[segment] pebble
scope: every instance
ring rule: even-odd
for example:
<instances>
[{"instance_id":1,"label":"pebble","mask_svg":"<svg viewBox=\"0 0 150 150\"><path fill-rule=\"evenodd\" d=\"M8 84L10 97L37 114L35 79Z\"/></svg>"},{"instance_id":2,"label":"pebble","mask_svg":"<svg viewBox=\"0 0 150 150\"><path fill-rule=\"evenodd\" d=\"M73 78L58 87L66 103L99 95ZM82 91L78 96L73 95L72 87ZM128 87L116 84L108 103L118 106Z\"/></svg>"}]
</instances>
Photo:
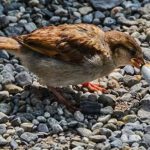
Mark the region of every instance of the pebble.
<instances>
[{"instance_id":1,"label":"pebble","mask_svg":"<svg viewBox=\"0 0 150 150\"><path fill-rule=\"evenodd\" d=\"M20 86L26 86L31 84L32 83L32 79L30 75L26 72L24 71L25 72L21 72L17 74L15 78L17 82Z\"/></svg>"},{"instance_id":2,"label":"pebble","mask_svg":"<svg viewBox=\"0 0 150 150\"><path fill-rule=\"evenodd\" d=\"M0 91L0 100L7 99L9 96L9 92L7 91Z\"/></svg>"},{"instance_id":3,"label":"pebble","mask_svg":"<svg viewBox=\"0 0 150 150\"><path fill-rule=\"evenodd\" d=\"M94 142L97 143L106 141L106 139L107 139L105 135L91 135L93 136L89 136L89 139Z\"/></svg>"},{"instance_id":4,"label":"pebble","mask_svg":"<svg viewBox=\"0 0 150 150\"><path fill-rule=\"evenodd\" d=\"M137 116L135 115L127 115L123 117L122 120L124 122L135 122L137 120Z\"/></svg>"},{"instance_id":5,"label":"pebble","mask_svg":"<svg viewBox=\"0 0 150 150\"><path fill-rule=\"evenodd\" d=\"M77 128L78 133L82 136L85 137L90 137L88 136L92 135L92 131L86 128Z\"/></svg>"},{"instance_id":6,"label":"pebble","mask_svg":"<svg viewBox=\"0 0 150 150\"><path fill-rule=\"evenodd\" d=\"M12 109L10 104L8 103L0 103L0 112L1 112L7 115L10 114L10 113Z\"/></svg>"},{"instance_id":7,"label":"pebble","mask_svg":"<svg viewBox=\"0 0 150 150\"><path fill-rule=\"evenodd\" d=\"M3 135L6 131L6 125L4 124L0 124L0 135Z\"/></svg>"},{"instance_id":8,"label":"pebble","mask_svg":"<svg viewBox=\"0 0 150 150\"><path fill-rule=\"evenodd\" d=\"M120 148L121 149L122 148L122 144L123 144L121 140L119 139L118 139L114 140L114 141L110 143L113 149L114 148Z\"/></svg>"},{"instance_id":9,"label":"pebble","mask_svg":"<svg viewBox=\"0 0 150 150\"><path fill-rule=\"evenodd\" d=\"M116 24L116 20L111 18L112 17L106 17L104 20L103 24L105 25L103 26L108 26L109 27Z\"/></svg>"},{"instance_id":10,"label":"pebble","mask_svg":"<svg viewBox=\"0 0 150 150\"><path fill-rule=\"evenodd\" d=\"M86 23L91 23L93 19L93 14L91 12L90 14L83 16L83 22Z\"/></svg>"},{"instance_id":11,"label":"pebble","mask_svg":"<svg viewBox=\"0 0 150 150\"><path fill-rule=\"evenodd\" d=\"M14 150L16 150L18 148L18 144L17 143L13 138L10 143L11 148Z\"/></svg>"},{"instance_id":12,"label":"pebble","mask_svg":"<svg viewBox=\"0 0 150 150\"><path fill-rule=\"evenodd\" d=\"M91 129L94 131L94 130L99 129L103 126L103 123L101 122L97 122L99 123L95 123L92 127Z\"/></svg>"},{"instance_id":13,"label":"pebble","mask_svg":"<svg viewBox=\"0 0 150 150\"><path fill-rule=\"evenodd\" d=\"M38 130L39 132L43 132L48 133L49 131L49 130L46 124L42 123L41 122L38 126Z\"/></svg>"},{"instance_id":14,"label":"pebble","mask_svg":"<svg viewBox=\"0 0 150 150\"><path fill-rule=\"evenodd\" d=\"M106 123L111 117L111 115L104 115L106 116L102 116L98 117L97 121L99 122Z\"/></svg>"},{"instance_id":15,"label":"pebble","mask_svg":"<svg viewBox=\"0 0 150 150\"><path fill-rule=\"evenodd\" d=\"M82 122L84 121L84 116L80 111L76 111L74 114L74 117L77 121Z\"/></svg>"},{"instance_id":16,"label":"pebble","mask_svg":"<svg viewBox=\"0 0 150 150\"><path fill-rule=\"evenodd\" d=\"M108 107L105 107L100 110L103 115L112 114L113 114L113 108L110 106L106 106Z\"/></svg>"},{"instance_id":17,"label":"pebble","mask_svg":"<svg viewBox=\"0 0 150 150\"><path fill-rule=\"evenodd\" d=\"M33 130L33 126L35 126L31 123L22 123L21 126L25 131L29 132Z\"/></svg>"},{"instance_id":18,"label":"pebble","mask_svg":"<svg viewBox=\"0 0 150 150\"><path fill-rule=\"evenodd\" d=\"M8 141L5 139L0 135L0 146L4 146L4 145L8 144Z\"/></svg>"},{"instance_id":19,"label":"pebble","mask_svg":"<svg viewBox=\"0 0 150 150\"><path fill-rule=\"evenodd\" d=\"M24 26L27 32L28 31L29 33L37 29L36 25L35 24L31 22L32 23L28 23L24 25Z\"/></svg>"},{"instance_id":20,"label":"pebble","mask_svg":"<svg viewBox=\"0 0 150 150\"><path fill-rule=\"evenodd\" d=\"M100 0L102 1L96 0L90 0L90 2L93 6L95 9L100 10L105 10L110 9L120 4L121 4L122 1L118 0L110 0L112 1L106 0Z\"/></svg>"},{"instance_id":21,"label":"pebble","mask_svg":"<svg viewBox=\"0 0 150 150\"><path fill-rule=\"evenodd\" d=\"M150 134L144 134L143 139L144 143L149 147L150 147Z\"/></svg>"},{"instance_id":22,"label":"pebble","mask_svg":"<svg viewBox=\"0 0 150 150\"><path fill-rule=\"evenodd\" d=\"M36 141L38 138L38 137L35 133L25 132L22 134L21 134L20 138L28 143L32 141Z\"/></svg>"},{"instance_id":23,"label":"pebble","mask_svg":"<svg viewBox=\"0 0 150 150\"><path fill-rule=\"evenodd\" d=\"M23 91L23 88L20 87L14 84L9 84L5 85L4 89L10 93L13 94L19 93Z\"/></svg>"},{"instance_id":24,"label":"pebble","mask_svg":"<svg viewBox=\"0 0 150 150\"><path fill-rule=\"evenodd\" d=\"M123 68L126 73L130 75L134 75L134 69L131 65L127 65Z\"/></svg>"},{"instance_id":25,"label":"pebble","mask_svg":"<svg viewBox=\"0 0 150 150\"><path fill-rule=\"evenodd\" d=\"M92 7L85 6L80 8L79 9L80 14L85 15L86 15L92 11L93 10Z\"/></svg>"}]
</instances>

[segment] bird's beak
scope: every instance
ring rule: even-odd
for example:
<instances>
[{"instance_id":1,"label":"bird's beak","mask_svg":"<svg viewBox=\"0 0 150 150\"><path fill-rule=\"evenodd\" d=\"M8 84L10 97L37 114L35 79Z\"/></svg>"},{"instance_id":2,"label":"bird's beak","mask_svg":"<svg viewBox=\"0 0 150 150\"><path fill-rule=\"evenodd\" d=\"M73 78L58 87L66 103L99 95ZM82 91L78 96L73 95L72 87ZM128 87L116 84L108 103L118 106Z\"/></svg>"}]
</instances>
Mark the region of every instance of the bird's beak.
<instances>
[{"instance_id":1,"label":"bird's beak","mask_svg":"<svg viewBox=\"0 0 150 150\"><path fill-rule=\"evenodd\" d=\"M137 68L141 68L145 63L143 59L144 58L132 58L131 60L131 64Z\"/></svg>"}]
</instances>

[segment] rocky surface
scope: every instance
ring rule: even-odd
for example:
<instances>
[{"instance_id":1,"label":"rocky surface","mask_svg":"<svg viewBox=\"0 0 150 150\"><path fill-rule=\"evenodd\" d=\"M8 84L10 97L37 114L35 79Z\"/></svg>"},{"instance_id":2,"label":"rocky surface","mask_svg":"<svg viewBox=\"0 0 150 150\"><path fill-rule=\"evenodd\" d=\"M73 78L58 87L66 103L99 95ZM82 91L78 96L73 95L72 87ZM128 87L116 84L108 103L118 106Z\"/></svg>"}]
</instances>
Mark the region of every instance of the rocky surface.
<instances>
[{"instance_id":1,"label":"rocky surface","mask_svg":"<svg viewBox=\"0 0 150 150\"><path fill-rule=\"evenodd\" d=\"M53 150L63 150L67 149L80 150L88 149L89 150L109 150L107 149L117 150L121 149L125 150L130 149L135 150L139 149L146 150L150 147L150 91L149 86L141 76L139 70L129 65L122 68L117 69L108 76L96 81L108 89L107 94L95 93L90 93L87 89L80 86L69 86L62 89L64 96L74 102L78 103L84 111L82 112L78 111L71 113L62 105L56 102L53 95L43 86L39 86L37 77L27 70L16 57L4 51L0 51L0 147L6 149L10 149ZM150 49L149 45L150 41L150 0L117 1L119 0L107 1L89 0L89 2L82 0L56 0L34 0L24 1L14 0L8 1L0 0L0 36L11 36L28 33L40 27L53 24L72 23L91 23L103 28L104 32L113 29L125 32L134 37L142 47L145 59L150 62L149 53Z\"/></svg>"}]
</instances>

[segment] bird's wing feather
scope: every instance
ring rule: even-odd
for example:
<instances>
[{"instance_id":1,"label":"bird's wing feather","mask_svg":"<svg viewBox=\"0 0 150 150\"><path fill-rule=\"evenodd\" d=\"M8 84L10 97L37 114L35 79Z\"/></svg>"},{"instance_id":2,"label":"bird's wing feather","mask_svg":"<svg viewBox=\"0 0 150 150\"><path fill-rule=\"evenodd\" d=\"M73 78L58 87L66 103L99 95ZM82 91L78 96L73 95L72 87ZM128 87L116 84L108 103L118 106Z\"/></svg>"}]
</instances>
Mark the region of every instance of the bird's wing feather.
<instances>
[{"instance_id":1,"label":"bird's wing feather","mask_svg":"<svg viewBox=\"0 0 150 150\"><path fill-rule=\"evenodd\" d=\"M82 62L85 57L90 57L95 55L96 54L108 55L108 53L109 53L105 47L105 33L97 27L93 25L83 24L68 25L64 24L64 25L55 26L51 26L43 28L36 30L31 33L27 35L21 36L18 38L22 43L23 44L31 48L31 49L47 56L53 57L57 59L60 59L64 61L73 62Z\"/></svg>"}]
</instances>

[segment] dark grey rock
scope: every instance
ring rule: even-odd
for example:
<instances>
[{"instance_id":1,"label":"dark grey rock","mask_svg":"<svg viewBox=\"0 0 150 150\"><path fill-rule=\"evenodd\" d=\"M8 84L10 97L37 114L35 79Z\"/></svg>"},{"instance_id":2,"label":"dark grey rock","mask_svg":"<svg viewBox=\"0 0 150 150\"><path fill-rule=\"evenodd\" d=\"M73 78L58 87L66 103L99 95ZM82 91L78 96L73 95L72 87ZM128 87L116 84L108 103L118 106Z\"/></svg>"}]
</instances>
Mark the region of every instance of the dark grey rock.
<instances>
[{"instance_id":1,"label":"dark grey rock","mask_svg":"<svg viewBox=\"0 0 150 150\"><path fill-rule=\"evenodd\" d=\"M106 95L103 94L99 96L98 101L100 103L101 103L105 106L112 106L114 109L115 105L115 101L110 97Z\"/></svg>"},{"instance_id":2,"label":"dark grey rock","mask_svg":"<svg viewBox=\"0 0 150 150\"><path fill-rule=\"evenodd\" d=\"M24 26L27 32L28 31L29 33L37 29L36 25L32 22L25 24Z\"/></svg>"},{"instance_id":3,"label":"dark grey rock","mask_svg":"<svg viewBox=\"0 0 150 150\"><path fill-rule=\"evenodd\" d=\"M25 132L22 134L21 134L20 138L25 141L29 143L29 142L34 141L35 141L39 138L38 137L35 133Z\"/></svg>"},{"instance_id":4,"label":"dark grey rock","mask_svg":"<svg viewBox=\"0 0 150 150\"><path fill-rule=\"evenodd\" d=\"M110 0L112 1L106 0L90 0L90 2L93 6L95 9L100 10L105 10L110 9L122 3L122 0Z\"/></svg>"},{"instance_id":5,"label":"dark grey rock","mask_svg":"<svg viewBox=\"0 0 150 150\"><path fill-rule=\"evenodd\" d=\"M4 145L8 144L8 141L5 139L0 135L0 146L4 146Z\"/></svg>"},{"instance_id":6,"label":"dark grey rock","mask_svg":"<svg viewBox=\"0 0 150 150\"><path fill-rule=\"evenodd\" d=\"M1 112L7 115L10 114L10 113L12 109L11 105L8 103L0 103L0 112Z\"/></svg>"},{"instance_id":7,"label":"dark grey rock","mask_svg":"<svg viewBox=\"0 0 150 150\"><path fill-rule=\"evenodd\" d=\"M6 125L4 124L0 124L0 135L3 135L6 131Z\"/></svg>"},{"instance_id":8,"label":"dark grey rock","mask_svg":"<svg viewBox=\"0 0 150 150\"><path fill-rule=\"evenodd\" d=\"M91 12L90 14L83 16L83 22L86 23L91 23L93 19L93 14Z\"/></svg>"},{"instance_id":9,"label":"dark grey rock","mask_svg":"<svg viewBox=\"0 0 150 150\"><path fill-rule=\"evenodd\" d=\"M106 17L104 20L103 24L105 25L103 26L108 26L109 27L116 24L116 20L110 17Z\"/></svg>"},{"instance_id":10,"label":"dark grey rock","mask_svg":"<svg viewBox=\"0 0 150 150\"><path fill-rule=\"evenodd\" d=\"M123 79L123 81L126 86L130 87L140 82L138 81L140 80L138 80L132 76L127 75L127 77L126 75Z\"/></svg>"},{"instance_id":11,"label":"dark grey rock","mask_svg":"<svg viewBox=\"0 0 150 150\"><path fill-rule=\"evenodd\" d=\"M24 133L24 129L20 127L15 127L16 134L19 136Z\"/></svg>"},{"instance_id":12,"label":"dark grey rock","mask_svg":"<svg viewBox=\"0 0 150 150\"><path fill-rule=\"evenodd\" d=\"M9 59L9 55L5 50L1 50L3 51L0 51L0 58Z\"/></svg>"},{"instance_id":13,"label":"dark grey rock","mask_svg":"<svg viewBox=\"0 0 150 150\"><path fill-rule=\"evenodd\" d=\"M3 4L2 6L0 3L0 15L2 15L4 10Z\"/></svg>"},{"instance_id":14,"label":"dark grey rock","mask_svg":"<svg viewBox=\"0 0 150 150\"><path fill-rule=\"evenodd\" d=\"M22 33L24 29L23 27L17 26L8 26L10 27L6 27L4 30L5 34L8 36L16 36L22 34Z\"/></svg>"},{"instance_id":15,"label":"dark grey rock","mask_svg":"<svg viewBox=\"0 0 150 150\"><path fill-rule=\"evenodd\" d=\"M37 128L39 132L43 132L48 133L49 131L49 130L46 124L42 123L41 122L38 126L38 128Z\"/></svg>"},{"instance_id":16,"label":"dark grey rock","mask_svg":"<svg viewBox=\"0 0 150 150\"><path fill-rule=\"evenodd\" d=\"M97 11L95 12L94 13L94 18L100 19L101 20L105 18L104 12L103 14L101 11Z\"/></svg>"},{"instance_id":17,"label":"dark grey rock","mask_svg":"<svg viewBox=\"0 0 150 150\"><path fill-rule=\"evenodd\" d=\"M22 86L26 86L31 84L32 82L32 78L31 77L27 72L23 71L23 72L18 73L15 78L18 84Z\"/></svg>"},{"instance_id":18,"label":"dark grey rock","mask_svg":"<svg viewBox=\"0 0 150 150\"><path fill-rule=\"evenodd\" d=\"M4 27L8 26L9 22L8 18L6 17L8 16L0 16L0 29L4 28Z\"/></svg>"},{"instance_id":19,"label":"dark grey rock","mask_svg":"<svg viewBox=\"0 0 150 150\"><path fill-rule=\"evenodd\" d=\"M18 21L18 18L15 16L7 16L7 17L9 21L10 22L14 23Z\"/></svg>"},{"instance_id":20,"label":"dark grey rock","mask_svg":"<svg viewBox=\"0 0 150 150\"><path fill-rule=\"evenodd\" d=\"M11 122L11 125L14 126L20 126L21 125L21 121L20 117L18 117L14 118Z\"/></svg>"},{"instance_id":21,"label":"dark grey rock","mask_svg":"<svg viewBox=\"0 0 150 150\"><path fill-rule=\"evenodd\" d=\"M51 126L52 132L55 134L62 132L63 132L63 128L58 124L55 124Z\"/></svg>"}]
</instances>

